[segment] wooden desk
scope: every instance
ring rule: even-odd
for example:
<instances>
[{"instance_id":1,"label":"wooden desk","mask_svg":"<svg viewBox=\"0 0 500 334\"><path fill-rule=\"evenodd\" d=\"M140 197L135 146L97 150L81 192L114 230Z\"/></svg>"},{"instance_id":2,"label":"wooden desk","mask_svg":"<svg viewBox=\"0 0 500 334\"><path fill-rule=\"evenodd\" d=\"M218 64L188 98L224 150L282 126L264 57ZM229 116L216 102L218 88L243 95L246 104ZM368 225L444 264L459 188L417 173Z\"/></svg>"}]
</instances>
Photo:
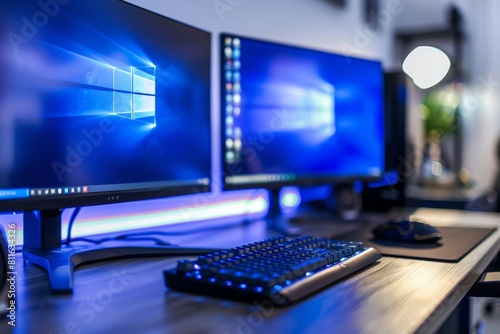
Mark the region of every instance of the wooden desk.
<instances>
[{"instance_id":1,"label":"wooden desk","mask_svg":"<svg viewBox=\"0 0 500 334\"><path fill-rule=\"evenodd\" d=\"M45 272L30 263L18 269L17 296L16 333L249 333L433 333L439 328L500 249L500 230L497 230L474 249L459 263L449 263L385 257L370 267L312 296L304 301L286 308L277 308L267 304L247 304L170 291L164 287L162 271L173 266L178 258L162 258L130 259L104 262L80 267L75 272L75 286L73 295L50 295ZM265 238L267 233L263 221L244 226L239 226L218 232L194 234L179 239L185 245L230 247ZM489 226L500 224L500 214L430 209L419 209L418 215L433 221L434 225ZM349 230L349 224L334 225L325 218L312 220L303 228L306 234L328 235L340 228ZM1 322L0 333L6 333L10 328L5 322Z\"/></svg>"}]
</instances>

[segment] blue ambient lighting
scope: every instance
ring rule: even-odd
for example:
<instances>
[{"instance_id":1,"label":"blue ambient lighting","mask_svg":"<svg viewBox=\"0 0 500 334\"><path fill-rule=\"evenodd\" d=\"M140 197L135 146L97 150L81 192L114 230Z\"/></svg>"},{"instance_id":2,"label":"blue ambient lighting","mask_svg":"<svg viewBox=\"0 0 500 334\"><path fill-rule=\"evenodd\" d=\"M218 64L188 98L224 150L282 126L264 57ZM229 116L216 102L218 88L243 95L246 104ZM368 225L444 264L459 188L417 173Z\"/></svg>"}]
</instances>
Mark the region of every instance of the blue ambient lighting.
<instances>
[{"instance_id":1,"label":"blue ambient lighting","mask_svg":"<svg viewBox=\"0 0 500 334\"><path fill-rule=\"evenodd\" d=\"M301 200L300 193L298 189L294 187L287 187L282 190L281 200L280 203L282 208L284 209L289 208L289 209L298 207L300 204Z\"/></svg>"}]
</instances>

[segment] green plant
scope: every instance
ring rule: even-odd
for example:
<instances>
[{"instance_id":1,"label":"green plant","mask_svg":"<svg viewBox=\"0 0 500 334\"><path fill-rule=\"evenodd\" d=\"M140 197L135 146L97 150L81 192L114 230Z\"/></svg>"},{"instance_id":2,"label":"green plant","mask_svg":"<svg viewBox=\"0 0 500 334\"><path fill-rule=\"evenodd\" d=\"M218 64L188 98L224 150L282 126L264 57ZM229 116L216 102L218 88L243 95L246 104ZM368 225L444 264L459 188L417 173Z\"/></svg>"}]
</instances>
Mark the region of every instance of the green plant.
<instances>
[{"instance_id":1,"label":"green plant","mask_svg":"<svg viewBox=\"0 0 500 334\"><path fill-rule=\"evenodd\" d=\"M431 90L424 99L421 106L422 108L422 117L424 121L424 127L425 137L427 141L440 142L444 136L455 133L456 127L456 115L458 104L458 97L455 92L444 90Z\"/></svg>"}]
</instances>

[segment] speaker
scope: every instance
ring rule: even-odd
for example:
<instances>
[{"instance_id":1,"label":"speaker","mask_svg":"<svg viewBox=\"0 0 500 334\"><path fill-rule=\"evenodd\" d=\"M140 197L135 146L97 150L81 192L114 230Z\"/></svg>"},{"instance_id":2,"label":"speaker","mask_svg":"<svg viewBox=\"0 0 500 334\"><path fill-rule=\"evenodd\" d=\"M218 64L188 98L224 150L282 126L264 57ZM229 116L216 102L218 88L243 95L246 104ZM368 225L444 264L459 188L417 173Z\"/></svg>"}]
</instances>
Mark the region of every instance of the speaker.
<instances>
[{"instance_id":1,"label":"speaker","mask_svg":"<svg viewBox=\"0 0 500 334\"><path fill-rule=\"evenodd\" d=\"M8 270L7 267L8 262L7 261L8 257L7 248L7 240L2 226L0 226L0 314L2 315L7 312L8 302L8 293L9 283L7 280L7 274Z\"/></svg>"},{"instance_id":2,"label":"speaker","mask_svg":"<svg viewBox=\"0 0 500 334\"><path fill-rule=\"evenodd\" d=\"M356 190L355 186L352 184L335 184L334 188L335 208L340 217L344 220L349 221L357 219L361 210L362 206L362 197L361 192Z\"/></svg>"}]
</instances>

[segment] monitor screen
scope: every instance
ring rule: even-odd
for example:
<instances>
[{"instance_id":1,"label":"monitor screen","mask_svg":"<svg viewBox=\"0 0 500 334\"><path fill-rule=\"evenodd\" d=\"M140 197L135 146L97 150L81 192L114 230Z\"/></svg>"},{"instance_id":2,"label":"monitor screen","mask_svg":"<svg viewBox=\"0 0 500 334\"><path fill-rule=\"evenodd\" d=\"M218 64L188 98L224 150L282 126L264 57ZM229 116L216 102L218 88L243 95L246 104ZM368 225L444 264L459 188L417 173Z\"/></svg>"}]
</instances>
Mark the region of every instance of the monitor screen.
<instances>
[{"instance_id":1,"label":"monitor screen","mask_svg":"<svg viewBox=\"0 0 500 334\"><path fill-rule=\"evenodd\" d=\"M221 81L222 161L224 168L224 188L231 189L260 186L273 188L287 184L310 185L322 183L378 179L384 171L384 132L383 71L380 62L356 58L232 35L221 34Z\"/></svg>"},{"instance_id":2,"label":"monitor screen","mask_svg":"<svg viewBox=\"0 0 500 334\"><path fill-rule=\"evenodd\" d=\"M210 33L175 21L124 2L115 0L89 1L85 0L59 1L18 0L0 3L0 61L2 73L0 79L0 211L49 209L120 202L205 191L209 190L210 169Z\"/></svg>"}]
</instances>

